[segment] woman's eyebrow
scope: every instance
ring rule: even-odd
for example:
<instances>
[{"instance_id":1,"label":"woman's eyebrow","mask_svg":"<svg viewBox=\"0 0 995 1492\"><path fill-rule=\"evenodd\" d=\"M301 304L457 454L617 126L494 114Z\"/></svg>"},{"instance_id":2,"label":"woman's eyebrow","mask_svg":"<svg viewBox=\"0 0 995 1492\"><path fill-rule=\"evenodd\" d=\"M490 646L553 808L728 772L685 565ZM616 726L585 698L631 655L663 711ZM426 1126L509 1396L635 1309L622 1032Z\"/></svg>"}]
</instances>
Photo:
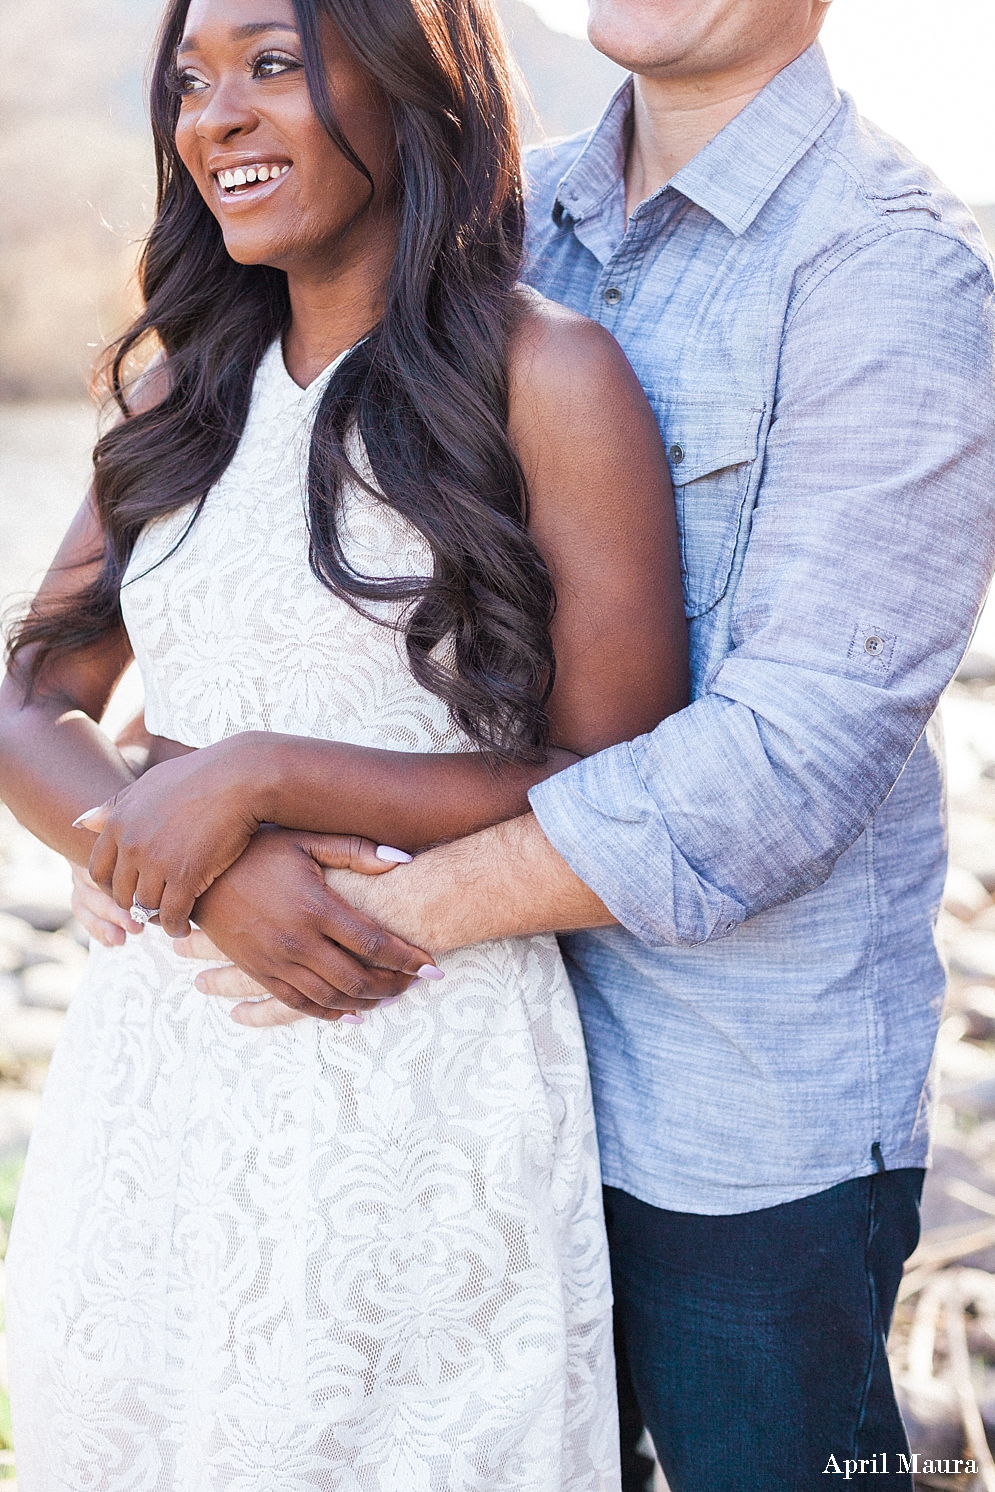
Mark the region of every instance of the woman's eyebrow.
<instances>
[{"instance_id":1,"label":"woman's eyebrow","mask_svg":"<svg viewBox=\"0 0 995 1492\"><path fill-rule=\"evenodd\" d=\"M231 36L236 40L245 40L269 31L284 31L297 35L296 27L289 23L278 21L259 21L246 23L232 28ZM185 52L198 50L198 42L196 36L189 36L182 39L176 55L181 55Z\"/></svg>"}]
</instances>

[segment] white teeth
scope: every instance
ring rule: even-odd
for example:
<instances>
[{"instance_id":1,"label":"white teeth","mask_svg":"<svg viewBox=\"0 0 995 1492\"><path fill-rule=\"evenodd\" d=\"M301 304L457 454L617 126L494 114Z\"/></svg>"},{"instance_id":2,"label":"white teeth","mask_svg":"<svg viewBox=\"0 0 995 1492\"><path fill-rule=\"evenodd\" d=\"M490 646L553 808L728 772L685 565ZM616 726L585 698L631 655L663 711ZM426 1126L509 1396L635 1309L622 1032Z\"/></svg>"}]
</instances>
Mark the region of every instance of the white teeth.
<instances>
[{"instance_id":1,"label":"white teeth","mask_svg":"<svg viewBox=\"0 0 995 1492\"><path fill-rule=\"evenodd\" d=\"M229 191L236 187L252 184L278 178L289 171L290 165L262 165L219 171L216 178L222 187Z\"/></svg>"}]
</instances>

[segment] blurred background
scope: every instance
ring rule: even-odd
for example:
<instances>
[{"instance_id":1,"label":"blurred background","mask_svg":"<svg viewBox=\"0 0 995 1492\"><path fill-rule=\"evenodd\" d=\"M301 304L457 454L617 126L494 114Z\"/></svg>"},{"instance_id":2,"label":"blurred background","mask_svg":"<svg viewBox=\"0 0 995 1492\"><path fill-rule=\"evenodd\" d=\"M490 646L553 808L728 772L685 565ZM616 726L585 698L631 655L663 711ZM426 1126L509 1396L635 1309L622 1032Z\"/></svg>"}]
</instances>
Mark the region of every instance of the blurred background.
<instances>
[{"instance_id":1,"label":"blurred background","mask_svg":"<svg viewBox=\"0 0 995 1492\"><path fill-rule=\"evenodd\" d=\"M85 490L97 414L87 395L94 358L130 316L136 251L150 220L155 185L143 101L143 72L161 0L1 0L9 61L0 84L0 176L5 184L0 246L0 610L23 602L40 578ZM995 1436L995 607L989 605L968 658L942 704L949 758L952 867L940 932L951 968L950 991L938 1058L942 1082L935 1169L927 1182L923 1240L907 1274L891 1349L919 1465L969 1452L984 1462L978 1479L923 1472L919 1486L995 1492L995 1468L984 1435ZM994 0L834 0L822 39L838 81L874 121L900 138L972 206L991 242L995 242L995 9ZM0 1256L44 1073L87 953L69 914L67 867L18 826L0 803ZM572 133L593 123L623 74L585 41L586 0L500 0L505 22L536 108L524 116L531 140ZM0 1335L0 1480L15 1475ZM140 699L132 681L112 708L121 720Z\"/></svg>"}]
</instances>

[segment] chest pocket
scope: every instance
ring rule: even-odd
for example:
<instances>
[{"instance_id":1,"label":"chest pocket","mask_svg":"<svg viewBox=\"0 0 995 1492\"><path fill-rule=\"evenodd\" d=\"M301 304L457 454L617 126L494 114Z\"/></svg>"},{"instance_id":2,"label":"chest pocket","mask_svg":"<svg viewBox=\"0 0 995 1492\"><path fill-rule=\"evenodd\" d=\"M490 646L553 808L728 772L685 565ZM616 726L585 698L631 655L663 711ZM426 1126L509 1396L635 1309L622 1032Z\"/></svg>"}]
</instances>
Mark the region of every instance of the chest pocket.
<instances>
[{"instance_id":1,"label":"chest pocket","mask_svg":"<svg viewBox=\"0 0 995 1492\"><path fill-rule=\"evenodd\" d=\"M665 442L675 494L680 539L685 608L689 619L706 613L721 599L727 589L752 467L757 455L762 406L719 398L681 396L669 401L652 399Z\"/></svg>"}]
</instances>

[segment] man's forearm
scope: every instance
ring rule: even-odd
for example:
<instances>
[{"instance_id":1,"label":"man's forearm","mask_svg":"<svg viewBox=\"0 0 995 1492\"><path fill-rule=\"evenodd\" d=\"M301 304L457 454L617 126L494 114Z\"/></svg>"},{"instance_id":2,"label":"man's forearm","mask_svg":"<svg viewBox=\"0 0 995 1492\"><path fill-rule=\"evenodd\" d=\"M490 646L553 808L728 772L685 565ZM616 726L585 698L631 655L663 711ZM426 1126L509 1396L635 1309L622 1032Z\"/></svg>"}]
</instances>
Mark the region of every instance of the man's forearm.
<instances>
[{"instance_id":1,"label":"man's forearm","mask_svg":"<svg viewBox=\"0 0 995 1492\"><path fill-rule=\"evenodd\" d=\"M354 905L404 939L438 954L452 949L497 938L609 925L616 921L596 895L579 879L543 834L534 816L528 814L419 855L414 862L379 878L365 878L345 872L328 872L325 879Z\"/></svg>"}]
</instances>

